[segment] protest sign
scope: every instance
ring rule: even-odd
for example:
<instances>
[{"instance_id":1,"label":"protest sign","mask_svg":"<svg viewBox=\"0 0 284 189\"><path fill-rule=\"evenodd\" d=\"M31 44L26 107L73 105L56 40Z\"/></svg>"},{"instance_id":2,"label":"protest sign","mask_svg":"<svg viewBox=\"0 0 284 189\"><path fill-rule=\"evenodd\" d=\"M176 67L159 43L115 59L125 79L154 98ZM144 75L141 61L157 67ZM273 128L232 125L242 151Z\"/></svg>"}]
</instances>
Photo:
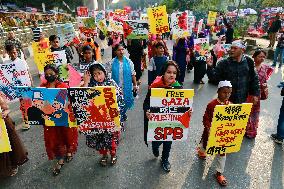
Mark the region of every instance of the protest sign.
<instances>
[{"instance_id":1,"label":"protest sign","mask_svg":"<svg viewBox=\"0 0 284 189\"><path fill-rule=\"evenodd\" d=\"M147 10L147 16L148 14L150 32L153 34L160 34L164 33L169 32L169 28L168 17L166 10L166 6L157 6L159 7L149 8Z\"/></svg>"},{"instance_id":2,"label":"protest sign","mask_svg":"<svg viewBox=\"0 0 284 189\"><path fill-rule=\"evenodd\" d=\"M111 86L112 87L104 86L88 88L69 88L68 93L77 122L81 132L85 134L93 134L99 132L103 132L103 130L107 130L111 132L118 131L120 130L120 116L116 96L116 92L115 87Z\"/></svg>"},{"instance_id":3,"label":"protest sign","mask_svg":"<svg viewBox=\"0 0 284 189\"><path fill-rule=\"evenodd\" d=\"M187 12L179 12L177 13L172 13L171 16L171 26L173 34L173 39L182 38L180 37L185 37L189 36L188 23L188 16Z\"/></svg>"},{"instance_id":4,"label":"protest sign","mask_svg":"<svg viewBox=\"0 0 284 189\"><path fill-rule=\"evenodd\" d=\"M7 152L12 151L10 143L9 138L6 127L5 122L2 117L1 115L0 116L0 154L4 152ZM2 111L0 107L0 114L3 113L2 112Z\"/></svg>"},{"instance_id":5,"label":"protest sign","mask_svg":"<svg viewBox=\"0 0 284 189\"><path fill-rule=\"evenodd\" d=\"M194 89L167 89L151 88L150 107L150 117L148 127L147 141L179 141L186 140L188 135L190 117L188 112L192 107L194 93Z\"/></svg>"},{"instance_id":6,"label":"protest sign","mask_svg":"<svg viewBox=\"0 0 284 189\"><path fill-rule=\"evenodd\" d=\"M72 23L65 23L67 24L60 25L56 25L56 29L58 36L60 40L60 46L63 46L68 44L72 42L73 42L74 38L76 37L75 30Z\"/></svg>"},{"instance_id":7,"label":"protest sign","mask_svg":"<svg viewBox=\"0 0 284 189\"><path fill-rule=\"evenodd\" d=\"M211 11L210 10L208 14L207 25L215 25L215 21L217 16L217 12Z\"/></svg>"},{"instance_id":8,"label":"protest sign","mask_svg":"<svg viewBox=\"0 0 284 189\"><path fill-rule=\"evenodd\" d=\"M97 32L96 27L95 18L91 17L77 17L78 26L80 31L80 36L84 38L90 38L97 37Z\"/></svg>"},{"instance_id":9,"label":"protest sign","mask_svg":"<svg viewBox=\"0 0 284 189\"><path fill-rule=\"evenodd\" d=\"M96 23L99 23L100 21L105 19L105 11L103 10L99 11L95 11L95 19Z\"/></svg>"},{"instance_id":10,"label":"protest sign","mask_svg":"<svg viewBox=\"0 0 284 189\"><path fill-rule=\"evenodd\" d=\"M148 39L148 22L144 20L126 20L124 23L124 33L127 39Z\"/></svg>"},{"instance_id":11,"label":"protest sign","mask_svg":"<svg viewBox=\"0 0 284 189\"><path fill-rule=\"evenodd\" d=\"M106 37L108 33L108 28L106 24L106 20L104 19L105 20L100 20L97 25L98 29L103 32L103 33Z\"/></svg>"},{"instance_id":12,"label":"protest sign","mask_svg":"<svg viewBox=\"0 0 284 189\"><path fill-rule=\"evenodd\" d=\"M109 15L110 19L116 21L120 21L118 22L124 21L129 19L128 14L126 10L118 9L117 8L114 12L110 12Z\"/></svg>"},{"instance_id":13,"label":"protest sign","mask_svg":"<svg viewBox=\"0 0 284 189\"><path fill-rule=\"evenodd\" d=\"M108 31L112 33L123 34L124 30L123 32L123 23L118 21L113 20L109 20L109 22Z\"/></svg>"},{"instance_id":14,"label":"protest sign","mask_svg":"<svg viewBox=\"0 0 284 189\"><path fill-rule=\"evenodd\" d=\"M52 64L58 67L60 73L59 74L60 78L64 80L68 80L69 76L67 66L67 60L65 52L65 50L61 50L63 51L59 51L49 52L43 55L43 56L39 62L35 62L38 68L40 74L43 74L44 72L44 67L48 64Z\"/></svg>"},{"instance_id":15,"label":"protest sign","mask_svg":"<svg viewBox=\"0 0 284 189\"><path fill-rule=\"evenodd\" d=\"M210 57L211 55L209 51L209 39L208 37L206 38L200 38L194 39L194 49L196 53L196 60L199 61L206 61L207 57Z\"/></svg>"},{"instance_id":16,"label":"protest sign","mask_svg":"<svg viewBox=\"0 0 284 189\"><path fill-rule=\"evenodd\" d=\"M75 118L72 112L69 102L67 93L67 89L53 88L42 88L20 87L16 87L17 97L21 98L20 103L20 109L22 112L24 123L30 125L38 125L53 126L76 127Z\"/></svg>"},{"instance_id":17,"label":"protest sign","mask_svg":"<svg viewBox=\"0 0 284 189\"><path fill-rule=\"evenodd\" d=\"M195 17L193 16L188 16L188 26L190 35L191 35L193 30L195 27Z\"/></svg>"},{"instance_id":18,"label":"protest sign","mask_svg":"<svg viewBox=\"0 0 284 189\"><path fill-rule=\"evenodd\" d=\"M209 156L210 155L229 153L237 152L240 150L243 138L246 131L246 126L251 112L252 104L250 103L245 103L243 104L217 105L214 110L214 113L210 130L206 152Z\"/></svg>"},{"instance_id":19,"label":"protest sign","mask_svg":"<svg viewBox=\"0 0 284 189\"><path fill-rule=\"evenodd\" d=\"M27 64L27 63L19 59L14 60L16 61L9 61L8 63L0 64L0 90L4 93L7 100L12 101L16 99L17 99L16 92L14 88L16 86L31 86L31 81L29 75Z\"/></svg>"},{"instance_id":20,"label":"protest sign","mask_svg":"<svg viewBox=\"0 0 284 189\"><path fill-rule=\"evenodd\" d=\"M197 34L199 34L200 33L202 29L203 23L204 20L202 18L198 23L197 30Z\"/></svg>"},{"instance_id":21,"label":"protest sign","mask_svg":"<svg viewBox=\"0 0 284 189\"><path fill-rule=\"evenodd\" d=\"M87 7L79 6L81 7L77 7L77 15L80 17L88 17L88 8Z\"/></svg>"}]
</instances>

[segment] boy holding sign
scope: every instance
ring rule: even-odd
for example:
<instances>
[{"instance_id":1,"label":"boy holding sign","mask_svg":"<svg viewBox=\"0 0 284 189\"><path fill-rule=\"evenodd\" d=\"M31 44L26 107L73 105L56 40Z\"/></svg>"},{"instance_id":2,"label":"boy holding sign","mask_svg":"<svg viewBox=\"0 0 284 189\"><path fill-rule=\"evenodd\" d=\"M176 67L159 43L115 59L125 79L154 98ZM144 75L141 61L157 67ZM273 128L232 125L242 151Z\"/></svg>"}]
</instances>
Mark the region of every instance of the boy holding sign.
<instances>
[{"instance_id":1,"label":"boy holding sign","mask_svg":"<svg viewBox=\"0 0 284 189\"><path fill-rule=\"evenodd\" d=\"M205 149L206 149L209 136L210 128L212 123L214 112L215 107L218 105L226 105L230 104L229 99L231 95L232 90L232 86L230 82L231 81L220 81L218 85L218 92L217 90L218 95L217 99L212 100L207 106L206 110L203 117L203 121L204 129L198 150L198 154L199 158L204 159L206 158L206 154ZM226 158L226 154L221 154L216 156L218 157L217 161L217 167L216 172L217 170L216 176L217 180L220 185L225 186L227 185L227 181L225 177L223 175L225 164Z\"/></svg>"}]
</instances>

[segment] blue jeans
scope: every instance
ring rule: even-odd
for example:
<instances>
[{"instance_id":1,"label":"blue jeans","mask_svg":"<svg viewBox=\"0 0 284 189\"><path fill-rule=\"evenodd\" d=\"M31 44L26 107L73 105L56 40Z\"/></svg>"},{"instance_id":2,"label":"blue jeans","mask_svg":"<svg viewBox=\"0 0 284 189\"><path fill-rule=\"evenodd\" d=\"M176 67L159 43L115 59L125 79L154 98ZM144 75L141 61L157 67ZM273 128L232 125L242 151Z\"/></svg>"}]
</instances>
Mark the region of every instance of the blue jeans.
<instances>
[{"instance_id":1,"label":"blue jeans","mask_svg":"<svg viewBox=\"0 0 284 189\"><path fill-rule=\"evenodd\" d=\"M280 109L280 113L278 121L277 130L277 136L282 139L284 139L284 99L283 97L282 105Z\"/></svg>"},{"instance_id":2,"label":"blue jeans","mask_svg":"<svg viewBox=\"0 0 284 189\"><path fill-rule=\"evenodd\" d=\"M280 54L279 62L280 62L279 66L281 66L283 62L284 56L284 48L282 48L276 47L274 54L274 58L273 65L276 66L276 63L279 56Z\"/></svg>"}]
</instances>

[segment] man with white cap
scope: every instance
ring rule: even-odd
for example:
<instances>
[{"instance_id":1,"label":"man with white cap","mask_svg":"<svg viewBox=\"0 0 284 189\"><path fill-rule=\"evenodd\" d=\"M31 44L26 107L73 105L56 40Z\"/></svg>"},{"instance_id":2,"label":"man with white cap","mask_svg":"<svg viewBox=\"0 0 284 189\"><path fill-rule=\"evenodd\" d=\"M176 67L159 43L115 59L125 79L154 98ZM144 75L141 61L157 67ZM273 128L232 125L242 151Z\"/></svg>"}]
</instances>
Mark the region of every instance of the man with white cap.
<instances>
[{"instance_id":1,"label":"man with white cap","mask_svg":"<svg viewBox=\"0 0 284 189\"><path fill-rule=\"evenodd\" d=\"M210 80L216 83L226 80L231 82L232 86L232 94L230 98L230 101L236 104L242 103L246 102L248 95L253 96L253 103L256 103L260 93L259 81L257 72L256 72L253 60L249 57L244 54L246 46L241 40L233 41L231 48L229 52L229 57L220 61L214 69L212 66L212 62L207 62L208 67L207 68L207 75Z\"/></svg>"},{"instance_id":2,"label":"man with white cap","mask_svg":"<svg viewBox=\"0 0 284 189\"><path fill-rule=\"evenodd\" d=\"M197 149L199 158L201 159L205 159L206 158L206 154L205 149L206 149L210 131L211 125L213 118L214 114L214 110L217 105L227 105L230 103L229 99L232 92L232 85L230 81L224 80L226 81L220 81L218 85L218 92L217 90L218 95L217 99L212 100L207 106L206 110L203 117L203 123L204 129L200 143L198 148ZM227 181L223 174L225 166L226 156L225 152L223 154L219 154L218 153L217 158L216 177L217 181L220 185L225 186L227 185Z\"/></svg>"}]
</instances>

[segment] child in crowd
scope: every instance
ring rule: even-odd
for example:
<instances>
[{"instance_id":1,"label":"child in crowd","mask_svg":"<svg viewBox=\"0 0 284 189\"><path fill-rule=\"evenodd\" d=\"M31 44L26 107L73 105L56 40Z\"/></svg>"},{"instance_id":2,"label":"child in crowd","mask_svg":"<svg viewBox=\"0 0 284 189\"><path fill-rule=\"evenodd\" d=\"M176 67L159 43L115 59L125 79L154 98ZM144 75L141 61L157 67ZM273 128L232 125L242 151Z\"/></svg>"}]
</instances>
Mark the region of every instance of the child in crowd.
<instances>
[{"instance_id":1,"label":"child in crowd","mask_svg":"<svg viewBox=\"0 0 284 189\"><path fill-rule=\"evenodd\" d=\"M163 43L159 42L155 43L156 55L151 58L150 61L148 68L148 85L151 85L153 81L154 81L156 77L161 75L162 68L169 60L169 58L168 57L164 55L165 48Z\"/></svg>"},{"instance_id":2,"label":"child in crowd","mask_svg":"<svg viewBox=\"0 0 284 189\"><path fill-rule=\"evenodd\" d=\"M119 143L120 131L110 132L104 129L101 133L98 128L97 130L98 130L95 134L87 135L86 138L86 143L88 147L93 148L99 151L100 154L102 154L102 159L101 157L100 163L103 167L107 165L108 153L110 153L111 157L111 165L114 165L117 161L117 157L116 153L118 144ZM107 86L115 86L116 90L117 101L119 106L121 117L121 125L123 130L123 123L125 120L125 116L124 114L125 110L125 105L122 93L122 90L121 90L113 79L107 77L108 75L103 65L101 64L93 64L89 67L89 71L84 75L84 87Z\"/></svg>"},{"instance_id":3,"label":"child in crowd","mask_svg":"<svg viewBox=\"0 0 284 189\"><path fill-rule=\"evenodd\" d=\"M144 116L144 140L146 145L148 146L147 139L148 126L148 122L150 117L150 104L151 88L165 88L169 89L174 88L182 88L182 87L176 80L179 74L179 68L177 64L173 61L168 61L164 66L161 71L162 76L158 76L151 85L150 84L149 90L143 104ZM159 157L159 148L162 143L163 145L163 150L161 159L162 167L166 172L170 172L171 166L169 161L168 160L170 153L172 141L153 141L152 144L152 150L155 157ZM189 112L190 114L191 116L191 112Z\"/></svg>"},{"instance_id":4,"label":"child in crowd","mask_svg":"<svg viewBox=\"0 0 284 189\"><path fill-rule=\"evenodd\" d=\"M212 100L207 106L206 110L203 117L203 121L204 129L198 150L198 155L200 159L205 159L206 155L205 151L207 144L209 135L215 107L217 105L227 105L230 103L229 100L232 90L232 86L230 82L231 81L220 81L218 85L218 92L217 90L218 95L217 99ZM223 174L225 166L226 156L226 154L219 154L221 155L217 155L217 167L216 172L217 170L216 176L217 180L220 185L225 186L227 185L227 181Z\"/></svg>"}]
</instances>

